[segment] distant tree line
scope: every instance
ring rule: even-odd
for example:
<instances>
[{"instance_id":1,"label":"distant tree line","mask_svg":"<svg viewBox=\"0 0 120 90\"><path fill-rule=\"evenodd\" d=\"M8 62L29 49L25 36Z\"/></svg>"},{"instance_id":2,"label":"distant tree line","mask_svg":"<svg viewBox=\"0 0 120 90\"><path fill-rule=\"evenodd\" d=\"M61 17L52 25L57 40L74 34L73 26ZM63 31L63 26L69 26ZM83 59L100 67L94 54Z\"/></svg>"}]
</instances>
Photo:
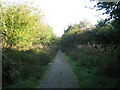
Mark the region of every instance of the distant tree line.
<instances>
[{"instance_id":1,"label":"distant tree line","mask_svg":"<svg viewBox=\"0 0 120 90\"><path fill-rule=\"evenodd\" d=\"M104 48L105 48L106 51L109 47L109 49L114 50L117 52L118 52L118 57L120 57L119 55L120 49L120 26L119 28L120 20L120 2L113 2L115 3L111 2L101 2L96 5L98 6L94 6L98 9L96 10L100 10L104 9L107 11L103 14L109 14L109 17L104 20L97 21L99 22L94 26L89 27L89 28L87 27L89 23L87 22L90 22L85 20L80 22L80 24L76 24L68 26L68 27L65 31L64 35L61 38L61 45L65 46L66 47L73 47L79 44L87 44L92 45L93 43L96 48L99 47L97 46Z\"/></svg>"}]
</instances>

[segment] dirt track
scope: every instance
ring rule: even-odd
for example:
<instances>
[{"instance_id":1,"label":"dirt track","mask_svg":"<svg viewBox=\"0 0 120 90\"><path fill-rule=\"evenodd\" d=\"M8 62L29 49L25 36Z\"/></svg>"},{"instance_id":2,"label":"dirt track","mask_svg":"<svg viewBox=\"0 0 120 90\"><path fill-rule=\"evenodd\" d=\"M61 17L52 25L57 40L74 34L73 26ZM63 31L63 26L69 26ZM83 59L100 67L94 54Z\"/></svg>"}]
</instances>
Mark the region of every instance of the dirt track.
<instances>
[{"instance_id":1,"label":"dirt track","mask_svg":"<svg viewBox=\"0 0 120 90\"><path fill-rule=\"evenodd\" d=\"M60 51L59 50L54 60L53 61L53 62L50 66L49 70L45 73L45 75L41 81L39 86L37 87L40 88L78 88L78 85L77 80L75 76L72 71L71 67L65 59L65 58L62 52Z\"/></svg>"}]
</instances>

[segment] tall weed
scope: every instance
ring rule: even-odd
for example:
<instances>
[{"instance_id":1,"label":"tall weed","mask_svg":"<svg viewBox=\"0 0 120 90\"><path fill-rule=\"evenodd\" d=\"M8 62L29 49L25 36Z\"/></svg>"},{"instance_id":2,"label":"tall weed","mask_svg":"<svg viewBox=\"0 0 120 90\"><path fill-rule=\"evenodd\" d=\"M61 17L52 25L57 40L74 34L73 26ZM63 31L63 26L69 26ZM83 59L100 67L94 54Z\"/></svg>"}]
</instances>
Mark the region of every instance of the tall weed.
<instances>
[{"instance_id":1,"label":"tall weed","mask_svg":"<svg viewBox=\"0 0 120 90\"><path fill-rule=\"evenodd\" d=\"M57 51L52 51L49 49L51 48L42 50L38 49L32 49L24 51L19 51L16 49L4 48L3 51L3 59L2 61L3 65L2 72L3 70L2 74L3 86L4 87L8 86L13 85L21 81L23 81L27 80L32 77L36 79L40 79L42 76L45 70L44 71L44 66L45 68L52 59L53 59L56 52Z\"/></svg>"},{"instance_id":2,"label":"tall weed","mask_svg":"<svg viewBox=\"0 0 120 90\"><path fill-rule=\"evenodd\" d=\"M90 48L85 46L83 47L78 49L72 48L74 49L70 49L70 52L66 51L66 53L69 57L69 61L73 67L73 69L75 73L79 80L80 86L84 88L109 88L118 87L119 79L119 72L118 74L119 70L120 70L119 65L117 58L111 55L111 52L107 52L103 53L104 52L100 52L99 53L100 49L95 49L90 47Z\"/></svg>"}]
</instances>

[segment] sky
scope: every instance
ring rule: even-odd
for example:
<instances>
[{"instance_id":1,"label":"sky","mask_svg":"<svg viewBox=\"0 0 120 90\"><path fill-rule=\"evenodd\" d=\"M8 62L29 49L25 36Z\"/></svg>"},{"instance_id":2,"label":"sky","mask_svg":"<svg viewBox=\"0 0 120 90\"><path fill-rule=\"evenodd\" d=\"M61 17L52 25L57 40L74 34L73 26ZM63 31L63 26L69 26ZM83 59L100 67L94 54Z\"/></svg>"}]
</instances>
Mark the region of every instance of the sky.
<instances>
[{"instance_id":1,"label":"sky","mask_svg":"<svg viewBox=\"0 0 120 90\"><path fill-rule=\"evenodd\" d=\"M104 11L97 11L94 9L85 8L85 6L90 7L94 7L92 6L96 5L97 1L91 2L89 1L91 0L3 0L1 1L7 2L11 2L24 3L25 1L29 2L33 2L32 5L34 7L38 7L41 11L44 16L45 14L44 18L45 22L52 27L54 32L57 36L61 36L64 32L65 29L67 29L68 25L77 24L79 24L79 22L85 19L89 20L94 26L100 18L104 18L103 19L108 16L106 15L99 15Z\"/></svg>"}]
</instances>

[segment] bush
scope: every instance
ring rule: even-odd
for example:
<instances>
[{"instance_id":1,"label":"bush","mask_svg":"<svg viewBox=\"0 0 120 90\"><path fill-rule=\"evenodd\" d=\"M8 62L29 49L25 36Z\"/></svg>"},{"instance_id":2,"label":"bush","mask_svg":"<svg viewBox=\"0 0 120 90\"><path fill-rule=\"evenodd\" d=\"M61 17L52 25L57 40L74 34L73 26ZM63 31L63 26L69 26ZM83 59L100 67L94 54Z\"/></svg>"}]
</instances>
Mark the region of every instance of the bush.
<instances>
[{"instance_id":1,"label":"bush","mask_svg":"<svg viewBox=\"0 0 120 90\"><path fill-rule=\"evenodd\" d=\"M33 49L25 51L19 51L15 49L11 49L7 48L5 49L3 49L3 60L2 64L3 66L2 71L3 71L2 73L3 87L5 87L9 85L15 84L20 81L23 80L25 81L26 80L32 77L37 78L35 79L40 79L45 71L44 68L45 67L47 66L49 62L53 59L56 52L55 51L51 53L49 49L48 51L47 49L43 51L39 50L39 52L37 51L36 53L36 49Z\"/></svg>"},{"instance_id":2,"label":"bush","mask_svg":"<svg viewBox=\"0 0 120 90\"><path fill-rule=\"evenodd\" d=\"M2 27L1 31L3 35L2 34L3 38L3 46L6 47L14 47L27 48L30 46L31 46L32 42L36 40L37 31L38 27L35 25L38 25L41 18L39 17L41 17L39 13L39 11L38 11L34 8L33 10L33 8L26 5L12 5L8 6L10 5L5 6L3 5L1 13L1 19L2 17L1 23L2 21Z\"/></svg>"},{"instance_id":3,"label":"bush","mask_svg":"<svg viewBox=\"0 0 120 90\"><path fill-rule=\"evenodd\" d=\"M83 48L77 49L70 49L69 52L66 52L69 57L70 57L69 59L75 73L78 78L80 85L80 87L85 88L112 88L117 86L118 87L119 80L118 82L119 77L119 73L118 73L120 69L119 70L119 65L117 60L118 59L113 56L109 56L110 54L110 52L102 53L102 52L98 54L93 53L94 51L94 49L96 53L97 51L94 48L92 51L92 48L88 48L88 46L86 49L86 46L81 47Z\"/></svg>"}]
</instances>

